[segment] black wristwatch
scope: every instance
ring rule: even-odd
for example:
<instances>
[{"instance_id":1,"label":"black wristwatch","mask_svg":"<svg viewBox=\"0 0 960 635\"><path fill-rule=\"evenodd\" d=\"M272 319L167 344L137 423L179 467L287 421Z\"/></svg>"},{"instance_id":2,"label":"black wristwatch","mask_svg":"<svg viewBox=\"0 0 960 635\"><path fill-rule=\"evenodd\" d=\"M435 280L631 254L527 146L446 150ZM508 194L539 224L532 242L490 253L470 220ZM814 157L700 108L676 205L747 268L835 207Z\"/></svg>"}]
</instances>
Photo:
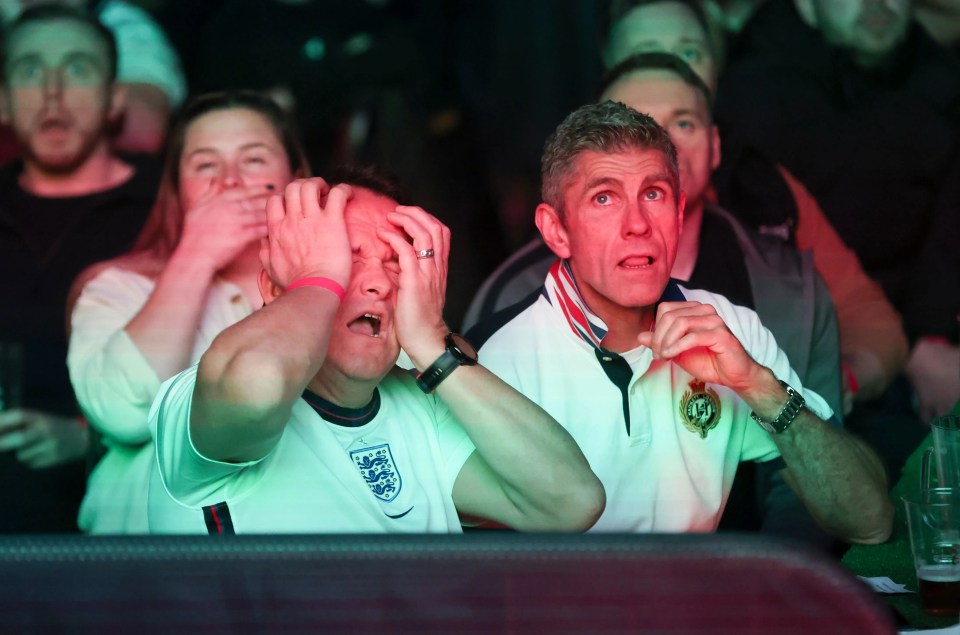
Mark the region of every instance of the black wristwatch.
<instances>
[{"instance_id":1,"label":"black wristwatch","mask_svg":"<svg viewBox=\"0 0 960 635\"><path fill-rule=\"evenodd\" d=\"M768 422L763 420L755 413L751 413L751 416L763 429L772 434L777 434L781 433L791 425L805 404L805 400L803 396L783 381L779 380L780 385L785 389L788 394L788 399L775 420Z\"/></svg>"},{"instance_id":2,"label":"black wristwatch","mask_svg":"<svg viewBox=\"0 0 960 635\"><path fill-rule=\"evenodd\" d=\"M471 344L459 334L451 332L445 338L446 351L424 371L418 375L416 381L421 390L428 394L434 391L437 386L454 370L462 365L471 366L477 364L478 360L477 352Z\"/></svg>"}]
</instances>

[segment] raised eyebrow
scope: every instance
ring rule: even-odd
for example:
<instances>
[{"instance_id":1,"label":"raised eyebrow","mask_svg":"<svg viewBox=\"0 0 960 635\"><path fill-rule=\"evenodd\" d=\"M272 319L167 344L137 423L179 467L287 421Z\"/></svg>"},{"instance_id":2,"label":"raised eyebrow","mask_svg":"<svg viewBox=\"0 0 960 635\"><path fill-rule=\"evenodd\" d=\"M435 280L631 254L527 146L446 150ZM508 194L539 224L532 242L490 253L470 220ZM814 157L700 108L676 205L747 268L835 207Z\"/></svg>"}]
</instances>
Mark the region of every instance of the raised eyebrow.
<instances>
[{"instance_id":1,"label":"raised eyebrow","mask_svg":"<svg viewBox=\"0 0 960 635\"><path fill-rule=\"evenodd\" d=\"M274 149L265 143L261 142L250 142L252 143L245 144L240 147L240 151L244 151L252 149L264 149L273 153Z\"/></svg>"},{"instance_id":2,"label":"raised eyebrow","mask_svg":"<svg viewBox=\"0 0 960 635\"><path fill-rule=\"evenodd\" d=\"M240 147L239 151L246 151L252 149L259 149L261 148L271 152L274 151L268 145L261 142L251 142ZM194 150L187 154L186 159L188 160L197 155L207 153L215 155L219 153L216 149L207 147L202 147Z\"/></svg>"},{"instance_id":3,"label":"raised eyebrow","mask_svg":"<svg viewBox=\"0 0 960 635\"><path fill-rule=\"evenodd\" d=\"M665 172L663 173L658 173L649 175L645 177L642 183L642 189L646 189L652 186L665 186L667 190L672 192L672 184L673 180L670 174Z\"/></svg>"},{"instance_id":4,"label":"raised eyebrow","mask_svg":"<svg viewBox=\"0 0 960 635\"><path fill-rule=\"evenodd\" d=\"M589 191L601 186L605 186L618 185L619 181L611 177L599 177L587 182L585 189Z\"/></svg>"},{"instance_id":5,"label":"raised eyebrow","mask_svg":"<svg viewBox=\"0 0 960 635\"><path fill-rule=\"evenodd\" d=\"M211 148L197 148L187 154L184 160L189 161L198 155L207 154L211 154L215 155L217 154L215 150Z\"/></svg>"},{"instance_id":6,"label":"raised eyebrow","mask_svg":"<svg viewBox=\"0 0 960 635\"><path fill-rule=\"evenodd\" d=\"M54 66L62 66L68 63L78 60L89 62L95 66L101 66L99 58L92 54L79 51L69 53L58 63ZM37 53L27 53L12 59L7 65L11 67L28 62L43 64L44 61L41 55Z\"/></svg>"},{"instance_id":7,"label":"raised eyebrow","mask_svg":"<svg viewBox=\"0 0 960 635\"><path fill-rule=\"evenodd\" d=\"M11 68L27 62L38 62L42 63L42 57L36 53L27 53L11 59L7 62L7 67Z\"/></svg>"},{"instance_id":8,"label":"raised eyebrow","mask_svg":"<svg viewBox=\"0 0 960 635\"><path fill-rule=\"evenodd\" d=\"M637 41L633 46L634 49L645 47L653 47L659 49L666 47L657 39L650 38Z\"/></svg>"},{"instance_id":9,"label":"raised eyebrow","mask_svg":"<svg viewBox=\"0 0 960 635\"><path fill-rule=\"evenodd\" d=\"M696 119L700 121L704 120L700 113L696 109L686 108L679 108L674 110L671 114L671 118L675 119L683 117L691 117Z\"/></svg>"},{"instance_id":10,"label":"raised eyebrow","mask_svg":"<svg viewBox=\"0 0 960 635\"><path fill-rule=\"evenodd\" d=\"M95 55L85 52L78 51L76 52L72 52L66 55L61 62L61 65L66 63L78 60L86 61L91 63L95 66L101 66L101 60Z\"/></svg>"}]
</instances>

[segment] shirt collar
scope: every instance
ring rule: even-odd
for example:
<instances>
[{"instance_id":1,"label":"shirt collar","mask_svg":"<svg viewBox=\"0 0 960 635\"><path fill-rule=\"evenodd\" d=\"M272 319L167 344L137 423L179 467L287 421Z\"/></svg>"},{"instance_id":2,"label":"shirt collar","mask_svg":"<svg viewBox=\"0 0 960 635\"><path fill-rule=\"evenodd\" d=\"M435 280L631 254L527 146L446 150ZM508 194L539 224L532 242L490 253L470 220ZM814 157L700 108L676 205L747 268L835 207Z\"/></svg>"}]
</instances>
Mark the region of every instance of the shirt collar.
<instances>
[{"instance_id":1,"label":"shirt collar","mask_svg":"<svg viewBox=\"0 0 960 635\"><path fill-rule=\"evenodd\" d=\"M562 316L573 334L596 350L604 350L601 343L608 330L604 321L590 309L586 301L582 296L568 261L564 259L558 259L550 268L544 286L544 294L548 302ZM657 303L664 302L684 301L685 298L677 282L670 278Z\"/></svg>"},{"instance_id":2,"label":"shirt collar","mask_svg":"<svg viewBox=\"0 0 960 635\"><path fill-rule=\"evenodd\" d=\"M375 388L371 401L363 407L354 409L337 405L305 388L301 397L326 421L344 427L359 427L372 421L378 413L381 403L379 390Z\"/></svg>"}]
</instances>

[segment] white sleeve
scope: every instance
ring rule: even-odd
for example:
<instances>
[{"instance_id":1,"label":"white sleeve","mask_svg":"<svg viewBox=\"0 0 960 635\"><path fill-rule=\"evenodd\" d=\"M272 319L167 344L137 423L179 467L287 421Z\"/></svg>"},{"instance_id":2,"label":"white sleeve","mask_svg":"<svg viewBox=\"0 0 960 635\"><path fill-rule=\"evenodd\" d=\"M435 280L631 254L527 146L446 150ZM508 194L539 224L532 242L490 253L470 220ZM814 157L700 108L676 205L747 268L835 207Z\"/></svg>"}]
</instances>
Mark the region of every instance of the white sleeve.
<instances>
[{"instance_id":1,"label":"white sleeve","mask_svg":"<svg viewBox=\"0 0 960 635\"><path fill-rule=\"evenodd\" d=\"M780 348L771 332L764 326L755 311L734 305L722 296L698 290L684 289L684 295L689 299L714 305L718 313L752 358L760 364L770 369L775 376L803 394L808 408L823 420L828 421L834 415L833 411L822 397L814 391L803 386L799 377L793 369L787 356Z\"/></svg>"},{"instance_id":2,"label":"white sleeve","mask_svg":"<svg viewBox=\"0 0 960 635\"><path fill-rule=\"evenodd\" d=\"M117 42L118 62L117 82L126 84L141 83L156 86L166 94L173 109L179 106L186 98L187 88L179 57L161 28L150 15L141 9L122 0L109 0L98 16L103 24L112 31Z\"/></svg>"},{"instance_id":3,"label":"white sleeve","mask_svg":"<svg viewBox=\"0 0 960 635\"><path fill-rule=\"evenodd\" d=\"M149 410L160 384L156 373L124 330L125 326L143 307L153 290L153 282L140 275L114 268L106 270L88 282L78 299L71 316L71 335L68 348L67 363L72 385L81 408L90 423L110 441L131 444L144 443L150 439L147 421Z\"/></svg>"},{"instance_id":4,"label":"white sleeve","mask_svg":"<svg viewBox=\"0 0 960 635\"><path fill-rule=\"evenodd\" d=\"M453 486L465 462L475 450L474 444L464 429L440 398L436 398L436 418L435 422L440 450L443 462L443 472L449 485L451 495Z\"/></svg>"},{"instance_id":5,"label":"white sleeve","mask_svg":"<svg viewBox=\"0 0 960 635\"><path fill-rule=\"evenodd\" d=\"M793 370L785 353L779 347L773 335L761 322L758 315L752 310L734 305L721 296L710 294L713 298L708 302L712 303L730 330L739 340L747 352L757 363L770 369L775 376L803 394L808 408L823 420L828 421L833 414L832 410L818 393L803 387L797 373ZM763 462L780 456L771 435L750 419L747 424L741 456L741 460ZM687 298L706 302L694 294L697 292L686 291Z\"/></svg>"},{"instance_id":6,"label":"white sleeve","mask_svg":"<svg viewBox=\"0 0 960 635\"><path fill-rule=\"evenodd\" d=\"M230 463L211 460L200 454L193 445L190 435L190 418L198 365L194 365L163 383L150 412L149 424L156 446L156 455L162 482L169 495L182 504L197 507L229 498L232 490L245 486L236 477L243 475L245 468L260 462Z\"/></svg>"}]
</instances>

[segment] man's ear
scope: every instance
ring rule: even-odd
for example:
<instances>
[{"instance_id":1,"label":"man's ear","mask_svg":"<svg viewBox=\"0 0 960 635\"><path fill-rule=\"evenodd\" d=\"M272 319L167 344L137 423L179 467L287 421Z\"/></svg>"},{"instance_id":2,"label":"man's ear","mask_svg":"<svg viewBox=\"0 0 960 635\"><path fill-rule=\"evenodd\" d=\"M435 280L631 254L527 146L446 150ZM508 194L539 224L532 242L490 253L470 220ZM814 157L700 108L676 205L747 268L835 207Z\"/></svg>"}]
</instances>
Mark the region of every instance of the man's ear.
<instances>
[{"instance_id":1,"label":"man's ear","mask_svg":"<svg viewBox=\"0 0 960 635\"><path fill-rule=\"evenodd\" d=\"M276 285L264 269L261 269L258 278L258 287L265 306L269 304L274 300L283 294L283 289Z\"/></svg>"},{"instance_id":2,"label":"man's ear","mask_svg":"<svg viewBox=\"0 0 960 635\"><path fill-rule=\"evenodd\" d=\"M814 29L819 29L816 9L813 5L813 0L794 0L795 7L800 16L808 26Z\"/></svg>"},{"instance_id":3,"label":"man's ear","mask_svg":"<svg viewBox=\"0 0 960 635\"><path fill-rule=\"evenodd\" d=\"M710 159L711 163L711 172L716 170L720 166L722 155L721 151L722 149L721 140L718 129L716 125L711 125L710 127L711 145L712 151Z\"/></svg>"},{"instance_id":4,"label":"man's ear","mask_svg":"<svg viewBox=\"0 0 960 635\"><path fill-rule=\"evenodd\" d=\"M683 226L685 209L686 199L686 194L681 191L678 200L677 211L678 209L678 229L681 233Z\"/></svg>"},{"instance_id":5,"label":"man's ear","mask_svg":"<svg viewBox=\"0 0 960 635\"><path fill-rule=\"evenodd\" d=\"M569 258L571 253L568 234L556 209L552 206L545 203L541 203L536 207L535 222L547 246L560 258Z\"/></svg>"},{"instance_id":6,"label":"man's ear","mask_svg":"<svg viewBox=\"0 0 960 635\"><path fill-rule=\"evenodd\" d=\"M110 89L110 99L108 111L108 121L118 121L126 109L128 94L128 90L126 86L114 83Z\"/></svg>"}]
</instances>

